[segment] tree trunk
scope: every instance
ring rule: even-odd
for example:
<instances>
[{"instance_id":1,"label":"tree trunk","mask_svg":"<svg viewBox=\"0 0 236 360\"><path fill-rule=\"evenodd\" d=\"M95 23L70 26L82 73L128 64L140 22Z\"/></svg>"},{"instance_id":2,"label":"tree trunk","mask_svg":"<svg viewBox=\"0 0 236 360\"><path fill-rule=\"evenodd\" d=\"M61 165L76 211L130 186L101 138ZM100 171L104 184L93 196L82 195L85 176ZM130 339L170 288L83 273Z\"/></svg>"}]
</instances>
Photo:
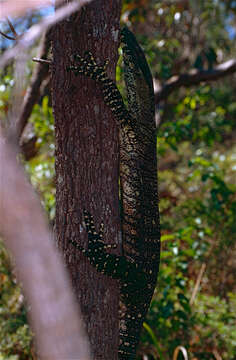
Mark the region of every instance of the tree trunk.
<instances>
[{"instance_id":1,"label":"tree trunk","mask_svg":"<svg viewBox=\"0 0 236 360\"><path fill-rule=\"evenodd\" d=\"M85 230L83 219L83 209L89 210L94 217L95 225L98 227L103 219L105 226L104 241L110 243L119 243L119 209L118 186L118 130L114 119L109 108L104 103L100 88L94 81L81 76L76 77L65 69L73 62L73 55L77 53L83 55L85 51L90 50L98 63L103 63L106 59L110 60L107 70L111 78L115 79L115 69L118 56L117 50L119 43L119 21L121 6L121 0L98 0L93 2L55 27L53 38L52 90L55 121L56 151L56 224L55 228L58 246L62 252L67 266L71 275L73 287L80 305L87 328L94 359L117 359L118 338L119 334L118 325L118 311L119 291L118 282L100 274L90 265L85 257L68 242L71 240L78 241L82 246L87 247L87 234Z\"/></svg>"}]
</instances>

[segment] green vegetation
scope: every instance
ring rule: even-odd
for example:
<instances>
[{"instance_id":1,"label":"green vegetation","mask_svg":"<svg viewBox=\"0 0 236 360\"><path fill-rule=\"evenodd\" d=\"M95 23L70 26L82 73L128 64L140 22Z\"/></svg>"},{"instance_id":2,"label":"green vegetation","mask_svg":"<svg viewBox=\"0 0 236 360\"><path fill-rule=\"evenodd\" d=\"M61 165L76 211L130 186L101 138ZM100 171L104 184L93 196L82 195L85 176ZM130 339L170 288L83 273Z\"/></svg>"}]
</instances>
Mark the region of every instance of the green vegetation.
<instances>
[{"instance_id":1,"label":"green vegetation","mask_svg":"<svg viewBox=\"0 0 236 360\"><path fill-rule=\"evenodd\" d=\"M159 158L159 182L162 237L162 257L158 285L144 326L139 354L148 355L150 359L171 359L177 346L185 347L190 359L220 359L233 359L236 346L236 301L234 273L235 273L236 203L236 146L234 141L236 132L236 88L235 73L216 81L197 84L187 88L178 88L159 104L159 126L157 142ZM171 76L187 72L194 67L198 70L210 70L216 65L234 57L236 52L234 30L236 8L233 1L169 1L125 0L123 8L122 21L133 27L150 63L153 74L160 86ZM32 341L26 318L26 310L20 290L10 266L9 257L1 243L0 250L0 359L33 359ZM34 108L30 122L32 136L37 135L37 154L24 164L35 187L41 196L42 203L49 215L49 219L53 220L55 209L53 116L50 104L50 94L46 94ZM9 71L0 87L0 113L5 114L12 83L12 76ZM119 85L123 91L122 66L117 69ZM179 354L178 359L184 358Z\"/></svg>"},{"instance_id":2,"label":"green vegetation","mask_svg":"<svg viewBox=\"0 0 236 360\"><path fill-rule=\"evenodd\" d=\"M3 246L2 242L0 242L0 329L1 327L0 336L0 360L6 359L13 360L21 359L22 360L33 359L32 335L27 323L26 312L26 308L23 302L24 298L16 281L15 275L10 266L10 258Z\"/></svg>"}]
</instances>

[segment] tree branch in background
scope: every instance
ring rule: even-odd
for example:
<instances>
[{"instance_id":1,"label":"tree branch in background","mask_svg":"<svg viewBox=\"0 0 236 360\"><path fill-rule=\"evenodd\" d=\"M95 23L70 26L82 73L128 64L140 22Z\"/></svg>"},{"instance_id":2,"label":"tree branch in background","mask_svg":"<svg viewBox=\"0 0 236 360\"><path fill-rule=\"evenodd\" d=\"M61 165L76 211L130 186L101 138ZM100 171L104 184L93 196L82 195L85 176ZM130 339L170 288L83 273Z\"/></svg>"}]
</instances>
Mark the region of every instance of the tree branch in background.
<instances>
[{"instance_id":1,"label":"tree branch in background","mask_svg":"<svg viewBox=\"0 0 236 360\"><path fill-rule=\"evenodd\" d=\"M17 40L18 36L19 37L13 25L9 19L7 17L8 26L9 24L10 29L14 36L10 36L6 34L1 31L0 30L0 35L1 35L9 40Z\"/></svg>"},{"instance_id":2,"label":"tree branch in background","mask_svg":"<svg viewBox=\"0 0 236 360\"><path fill-rule=\"evenodd\" d=\"M8 50L1 56L0 61L0 68L2 68L8 64L10 60L15 58L19 52L26 51L34 42L34 41L38 39L42 33L51 27L58 22L65 18L69 16L76 11L77 11L87 3L91 2L91 0L75 0L62 7L58 8L54 14L46 16L37 24L31 26L31 27L25 34L21 36L16 45L12 48Z\"/></svg>"},{"instance_id":3,"label":"tree branch in background","mask_svg":"<svg viewBox=\"0 0 236 360\"><path fill-rule=\"evenodd\" d=\"M167 99L170 94L177 89L183 86L188 87L198 84L205 81L210 82L226 76L235 72L236 70L236 60L232 59L221 64L211 70L207 70L199 71L195 69L186 74L171 77L163 86L160 90L155 93L155 100L156 104L163 100Z\"/></svg>"},{"instance_id":4,"label":"tree branch in background","mask_svg":"<svg viewBox=\"0 0 236 360\"><path fill-rule=\"evenodd\" d=\"M0 68L6 66L11 59L17 58L18 54L24 54L27 50L41 34L66 17L77 11L83 6L92 0L77 0L70 3L62 7L58 8L54 14L43 18L38 24L34 25L23 35L19 37L18 41L14 47L8 50L1 56L0 61ZM21 116L20 120L15 123L11 122L8 134L11 138L19 141L20 137L25 126L28 118L32 110L34 103L34 99L36 99L38 94L36 88L39 84L40 80L40 76L44 73L45 69L40 68L38 76L35 80L35 86L31 87L31 88L27 96L26 95L25 103L21 112ZM15 108L19 112L17 108L17 101L15 101ZM13 118L16 119L16 115L13 110ZM17 62L22 66L22 61ZM17 98L18 91L16 94L15 98Z\"/></svg>"},{"instance_id":5,"label":"tree branch in background","mask_svg":"<svg viewBox=\"0 0 236 360\"><path fill-rule=\"evenodd\" d=\"M17 39L19 36L16 31L12 23L8 17L7 16L7 21L10 28L13 34L15 39Z\"/></svg>"},{"instance_id":6,"label":"tree branch in background","mask_svg":"<svg viewBox=\"0 0 236 360\"><path fill-rule=\"evenodd\" d=\"M15 38L6 34L1 31L0 30L0 35L1 35L7 39L10 40L17 40Z\"/></svg>"},{"instance_id":7,"label":"tree branch in background","mask_svg":"<svg viewBox=\"0 0 236 360\"><path fill-rule=\"evenodd\" d=\"M19 140L31 114L33 107L38 100L40 93L40 87L44 79L48 76L48 72L49 68L47 64L37 63L34 69L30 86L28 88L24 99L21 113L16 125L17 127L17 135ZM42 40L42 41L39 53L39 58L47 58L50 47L50 31L51 30L47 31Z\"/></svg>"},{"instance_id":8,"label":"tree branch in background","mask_svg":"<svg viewBox=\"0 0 236 360\"><path fill-rule=\"evenodd\" d=\"M78 312L78 308L72 295L72 290L62 262L55 246L40 204L31 186L24 176L23 170L16 161L16 153L2 136L0 127L0 169L1 173L0 180L0 229L8 248L13 256L18 278L22 284L28 305L30 305L30 318L36 338L37 347L40 358L53 360L68 359L89 360L88 344Z\"/></svg>"}]
</instances>

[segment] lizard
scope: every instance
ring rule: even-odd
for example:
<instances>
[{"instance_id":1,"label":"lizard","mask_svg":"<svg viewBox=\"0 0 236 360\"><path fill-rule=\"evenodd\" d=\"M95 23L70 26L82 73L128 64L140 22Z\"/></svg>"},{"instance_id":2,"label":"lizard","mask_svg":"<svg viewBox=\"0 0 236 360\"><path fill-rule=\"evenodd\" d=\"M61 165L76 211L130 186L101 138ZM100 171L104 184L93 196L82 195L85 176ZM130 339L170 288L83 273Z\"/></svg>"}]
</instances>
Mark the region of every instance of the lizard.
<instances>
[{"instance_id":1,"label":"lizard","mask_svg":"<svg viewBox=\"0 0 236 360\"><path fill-rule=\"evenodd\" d=\"M102 65L98 65L90 52L85 53L84 57L76 54L74 62L68 69L78 75L83 75L92 79L100 85L105 103L109 106L116 119L119 128L120 156L121 216L122 242L122 255L111 254L106 250L117 246L106 244L102 241L104 224L101 222L100 231L96 231L92 215L84 210L84 217L88 238L88 249L83 248L76 241L71 241L88 259L93 266L102 273L120 281L120 343L118 352L120 360L134 359L139 341L142 325L150 304L156 284L160 259L160 227L158 201L156 137L154 94L152 76L144 54L135 37L128 28L124 27L121 32L122 50L126 88L127 88L128 110L124 103L122 97L116 85L106 74L107 61Z\"/></svg>"}]
</instances>

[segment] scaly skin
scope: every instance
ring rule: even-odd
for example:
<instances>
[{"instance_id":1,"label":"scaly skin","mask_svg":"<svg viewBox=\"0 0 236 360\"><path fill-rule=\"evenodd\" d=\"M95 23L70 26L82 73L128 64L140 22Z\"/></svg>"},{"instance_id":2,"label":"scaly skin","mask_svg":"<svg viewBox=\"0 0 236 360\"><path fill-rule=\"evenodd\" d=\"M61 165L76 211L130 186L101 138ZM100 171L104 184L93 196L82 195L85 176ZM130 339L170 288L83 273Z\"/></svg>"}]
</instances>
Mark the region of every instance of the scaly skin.
<instances>
[{"instance_id":1,"label":"scaly skin","mask_svg":"<svg viewBox=\"0 0 236 360\"><path fill-rule=\"evenodd\" d=\"M87 251L72 241L76 247L86 255L89 260L100 272L120 280L121 305L120 310L120 337L119 360L134 359L139 341L141 329L154 291L159 267L160 253L160 232L158 202L157 176L156 137L154 117L154 95L151 74L143 52L137 42L134 36L126 27L122 31L123 55L125 70L125 79L128 95L129 110L126 109L121 96L115 84L106 74L106 65L98 66L91 54L87 53L84 57L77 55L75 59L78 64L70 66L69 70L73 71L76 75L82 74L95 80L101 87L105 103L110 107L117 120L120 131L120 178L122 211L121 215L122 225L122 242L123 252L121 256L111 254L105 251L115 245L105 245L102 241L102 231L96 232L92 216L87 212L83 212L89 241Z\"/></svg>"}]
</instances>

